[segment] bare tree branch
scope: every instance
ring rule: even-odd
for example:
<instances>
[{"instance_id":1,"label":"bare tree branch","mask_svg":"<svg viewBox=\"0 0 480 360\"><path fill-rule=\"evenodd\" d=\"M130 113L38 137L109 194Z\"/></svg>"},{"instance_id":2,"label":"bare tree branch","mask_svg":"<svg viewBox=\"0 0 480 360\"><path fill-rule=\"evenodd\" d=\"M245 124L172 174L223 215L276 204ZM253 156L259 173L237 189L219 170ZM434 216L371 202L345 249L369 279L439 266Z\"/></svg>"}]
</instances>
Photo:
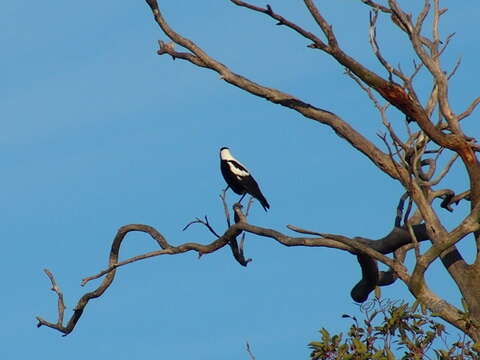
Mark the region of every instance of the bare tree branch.
<instances>
[{"instance_id":1,"label":"bare tree branch","mask_svg":"<svg viewBox=\"0 0 480 360\"><path fill-rule=\"evenodd\" d=\"M38 316L38 327L43 325L57 330L66 335L73 331L85 308L90 300L101 296L113 282L117 268L141 260L162 255L173 255L191 251L195 251L200 255L214 252L228 244L244 231L261 236L274 239L280 243L287 246L329 247L348 251L359 255L365 259L361 262L363 278L359 283L365 283L365 277L371 277L367 282L370 286L360 289L357 283L355 288L357 299L366 299L369 292L373 290L372 285L372 273L364 270L364 264L373 262L366 256L380 261L391 267L400 278L408 279L406 269L399 263L383 255L392 252L410 242L411 238L406 229L394 228L390 234L378 240L372 240L360 237L350 238L339 235L316 233L320 238L296 238L287 236L275 230L256 226L247 223L246 216L242 213L240 204L234 204L233 208L236 215L236 223L229 227L220 238L206 245L191 242L175 246L170 245L164 237L155 229L149 225L133 224L124 226L119 229L113 241L109 259L109 267L97 274L83 279L81 285L85 285L90 281L105 276L104 280L94 291L88 292L82 296L75 307L74 312L67 324L63 325L63 297L52 276L49 275L54 291L59 295L59 320L55 323L51 323ZM162 249L136 256L122 261L118 261L121 244L129 232L142 232L151 236ZM415 233L419 241L427 240L425 229L423 225L414 226ZM376 275L377 282L383 281L378 285L387 284L390 278L382 273L380 277ZM298 228L289 225L288 227L298 232L303 232Z\"/></svg>"},{"instance_id":2,"label":"bare tree branch","mask_svg":"<svg viewBox=\"0 0 480 360\"><path fill-rule=\"evenodd\" d=\"M480 97L477 97L464 112L459 115L458 114L458 119L461 120L471 115L471 114L475 109L478 104L480 104Z\"/></svg>"},{"instance_id":3,"label":"bare tree branch","mask_svg":"<svg viewBox=\"0 0 480 360\"><path fill-rule=\"evenodd\" d=\"M66 325L62 323L53 324L46 321L37 316L38 326L44 325L55 329L66 335L73 331L85 308L90 300L99 297L106 291L113 281L118 267L133 262L156 256L167 254L173 255L190 251L195 251L201 254L205 254L213 252L226 245L232 237L238 236L241 231L234 226L230 227L223 236L209 244L205 245L194 243L186 243L175 247L170 245L162 235L155 229L147 225L134 224L121 227L118 231L113 241L109 259L109 267L105 270L94 276L86 278L81 282L83 286L89 281L100 277L106 275L103 281L94 291L88 292L81 297L74 309L74 313ZM163 249L134 257L122 262L118 262L119 253L122 242L128 233L137 231L149 234L157 243Z\"/></svg>"},{"instance_id":4,"label":"bare tree branch","mask_svg":"<svg viewBox=\"0 0 480 360\"><path fill-rule=\"evenodd\" d=\"M441 182L441 181L447 174L450 170L453 165L460 155L456 154L452 156L452 157L448 162L444 168L440 173L435 179L429 182L429 185L432 186L436 185Z\"/></svg>"},{"instance_id":5,"label":"bare tree branch","mask_svg":"<svg viewBox=\"0 0 480 360\"><path fill-rule=\"evenodd\" d=\"M320 39L315 35L299 26L273 11L270 5L268 5L264 8L253 5L243 1L237 0L229 0L233 3L241 7L244 7L254 11L262 13L267 15L278 21L276 25L284 25L290 28L307 39L311 40L315 46L310 46L328 51L329 47Z\"/></svg>"},{"instance_id":6,"label":"bare tree branch","mask_svg":"<svg viewBox=\"0 0 480 360\"><path fill-rule=\"evenodd\" d=\"M58 314L57 324L50 323L46 321L39 317L37 317L38 323L37 328L44 324L50 327L55 328L61 327L63 323L65 307L63 294L58 286L54 277L52 273L48 269L44 269L44 271L50 280L52 285L51 290L57 294L58 300L57 310Z\"/></svg>"},{"instance_id":7,"label":"bare tree branch","mask_svg":"<svg viewBox=\"0 0 480 360\"><path fill-rule=\"evenodd\" d=\"M192 224L196 224L197 223L202 224L207 227L212 234L218 238L220 237L211 226L208 220L207 216L204 217L205 220L202 220L198 218L194 218L196 219L192 221L187 224L182 230L183 231L187 230Z\"/></svg>"},{"instance_id":8,"label":"bare tree branch","mask_svg":"<svg viewBox=\"0 0 480 360\"><path fill-rule=\"evenodd\" d=\"M227 225L229 228L231 225L230 214L228 208L228 206L226 200L226 192L228 189L228 185L227 188L224 189L220 195L220 197L222 201Z\"/></svg>"},{"instance_id":9,"label":"bare tree branch","mask_svg":"<svg viewBox=\"0 0 480 360\"><path fill-rule=\"evenodd\" d=\"M186 225L184 230L197 223L204 225L216 239L206 244L191 242L173 246L155 229L149 225L133 224L121 227L113 240L107 267L95 275L82 279L82 286L95 279L103 277L101 284L93 291L85 293L78 301L68 322L64 324L65 306L62 293L51 273L45 270L58 299L58 318L56 323L51 323L37 316L38 326L45 325L67 335L74 329L89 301L102 295L113 282L117 268L138 261L162 255L172 255L193 251L200 256L217 251L228 244L236 261L245 266L252 260L244 257L244 242L246 233L269 238L285 246L326 247L346 251L356 256L361 270L361 278L351 290L351 296L355 301L364 302L371 292L380 286L390 285L398 279L404 282L414 296L438 315L476 340L480 340L480 196L480 164L475 154L480 148L473 137L466 136L460 126L460 121L470 115L480 102L480 97L475 99L464 112L458 115L452 111L448 94L449 81L459 68L460 59L448 74L442 68L440 58L452 39L453 33L442 41L439 28L440 18L447 9L440 9L439 0L424 0L422 8L416 17L400 8L397 0L384 0L388 6L369 0L359 0L371 8L369 40L375 55L387 72L386 78L379 76L345 52L340 45L332 27L312 0L304 0L304 4L321 31L323 39L274 11L271 6L261 7L239 0L230 0L233 4L267 16L311 42L309 47L325 53L346 68L346 72L366 93L377 109L390 138L385 134L379 135L389 151L383 152L347 122L332 112L319 108L282 91L259 84L238 74L208 54L194 42L174 31L163 17L156 0L146 0L152 11L155 20L170 41L159 41L158 55L167 55L216 72L222 80L254 95L293 110L308 118L327 126L367 157L379 169L403 185L403 193L398 204L393 228L389 234L378 240L312 231L289 225L288 229L309 236L301 237L288 236L276 230L251 224L247 220L251 199L244 214L240 204L233 204L233 225L226 199L226 188L220 196L225 214L227 227L221 236L211 225L207 217L197 218ZM377 39L377 18L386 14L407 35L420 62L414 60L413 71L408 77L399 64L395 67L384 57ZM443 300L428 288L424 274L431 264L439 258L457 285L469 308L468 317L459 316L460 310ZM160 249L119 261L119 253L122 242L129 232L142 232L150 236ZM463 193L455 195L454 189L434 189L451 170L458 156L464 162L471 185ZM470 200L471 211L453 230L448 231L433 206L436 199L441 199L440 207L453 211L452 205L464 200ZM431 76L432 84L425 105L420 104L412 82L423 68ZM454 245L472 233L475 237L477 248L477 256L473 265L467 264ZM388 120L386 110L392 105L405 115L407 136L399 136ZM455 152L438 175L434 177L444 148ZM410 273L405 263L407 252L414 249L416 257L414 269ZM430 246L420 253L419 244L423 241L430 241ZM378 262L385 264L390 270L379 271ZM383 106L374 92L387 101ZM247 352L252 360L254 357L247 342ZM425 36L426 25L431 25L431 32ZM401 79L402 85L395 83L393 77ZM430 119L438 113L438 121ZM406 213L403 209L408 198Z\"/></svg>"},{"instance_id":10,"label":"bare tree branch","mask_svg":"<svg viewBox=\"0 0 480 360\"><path fill-rule=\"evenodd\" d=\"M389 81L393 82L393 75L395 75L399 78L405 83L409 83L408 78L400 71L396 69L385 59L381 53L380 48L378 45L376 37L376 26L378 14L378 11L372 11L370 14L369 40L373 51L375 55L379 61L389 74Z\"/></svg>"},{"instance_id":11,"label":"bare tree branch","mask_svg":"<svg viewBox=\"0 0 480 360\"><path fill-rule=\"evenodd\" d=\"M391 12L391 10L389 8L370 0L360 0L360 1L376 10L382 11L382 12L390 14Z\"/></svg>"}]
</instances>

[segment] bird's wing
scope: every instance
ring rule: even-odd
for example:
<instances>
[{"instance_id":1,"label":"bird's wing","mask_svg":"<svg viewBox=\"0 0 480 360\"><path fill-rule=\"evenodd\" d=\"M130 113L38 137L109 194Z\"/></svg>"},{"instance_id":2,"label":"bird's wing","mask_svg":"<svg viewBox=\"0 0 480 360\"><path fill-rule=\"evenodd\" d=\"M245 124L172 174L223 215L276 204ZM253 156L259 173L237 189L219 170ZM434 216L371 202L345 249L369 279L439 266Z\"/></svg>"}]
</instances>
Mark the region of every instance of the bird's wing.
<instances>
[{"instance_id":1,"label":"bird's wing","mask_svg":"<svg viewBox=\"0 0 480 360\"><path fill-rule=\"evenodd\" d=\"M270 207L270 206L268 202L262 193L260 189L258 184L252 176L250 175L251 176L244 177L242 180L242 184L248 193L260 201L261 204L265 211Z\"/></svg>"},{"instance_id":2,"label":"bird's wing","mask_svg":"<svg viewBox=\"0 0 480 360\"><path fill-rule=\"evenodd\" d=\"M227 163L232 174L234 174L239 180L250 175L249 171L241 164L238 162L234 160L227 160Z\"/></svg>"}]
</instances>

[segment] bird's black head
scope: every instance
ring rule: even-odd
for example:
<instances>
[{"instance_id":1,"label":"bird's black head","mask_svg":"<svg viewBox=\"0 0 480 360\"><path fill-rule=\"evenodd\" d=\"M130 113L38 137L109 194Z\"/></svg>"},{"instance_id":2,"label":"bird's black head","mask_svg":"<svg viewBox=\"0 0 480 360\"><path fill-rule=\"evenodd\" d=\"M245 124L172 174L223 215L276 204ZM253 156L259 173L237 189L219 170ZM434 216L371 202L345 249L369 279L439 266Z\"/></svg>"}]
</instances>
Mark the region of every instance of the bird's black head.
<instances>
[{"instance_id":1,"label":"bird's black head","mask_svg":"<svg viewBox=\"0 0 480 360\"><path fill-rule=\"evenodd\" d=\"M221 146L220 151L225 150L229 150L229 148L227 147L222 147Z\"/></svg>"}]
</instances>

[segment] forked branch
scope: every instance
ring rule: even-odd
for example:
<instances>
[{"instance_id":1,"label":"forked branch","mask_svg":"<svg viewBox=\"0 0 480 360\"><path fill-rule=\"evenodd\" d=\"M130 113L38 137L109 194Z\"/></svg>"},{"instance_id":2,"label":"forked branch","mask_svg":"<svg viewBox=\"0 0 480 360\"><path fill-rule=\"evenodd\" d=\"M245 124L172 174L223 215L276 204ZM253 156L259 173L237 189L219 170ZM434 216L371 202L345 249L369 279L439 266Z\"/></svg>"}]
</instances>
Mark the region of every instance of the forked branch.
<instances>
[{"instance_id":1,"label":"forked branch","mask_svg":"<svg viewBox=\"0 0 480 360\"><path fill-rule=\"evenodd\" d=\"M391 284L397 276L405 280L409 279L405 269L402 264L385 256L412 241L409 233L405 228L395 227L386 237L376 240L372 240L360 237L350 238L339 235L311 232L289 225L290 230L316 236L314 237L291 237L272 229L264 228L249 224L240 204L233 204L235 222L219 237L207 245L190 242L175 246L171 245L156 229L148 225L134 224L124 226L119 229L113 241L109 257L108 267L97 274L83 279L81 285L85 285L92 280L104 277L102 283L94 290L83 295L74 307L72 315L68 322L64 324L64 310L63 295L50 272L46 272L52 284L52 290L58 295L58 319L56 323L49 322L40 317L37 317L39 327L43 325L57 330L66 335L72 332L90 300L102 296L114 280L117 268L138 261L162 255L173 255L193 251L201 255L212 253L228 244L232 247L233 255L239 263L245 266L251 259L245 259L243 252L243 241L238 245L236 239L243 231L260 236L271 238L286 246L326 247L344 250L357 255L362 269L362 278L352 291L352 298L357 301L363 301L367 299L370 292L377 286L383 286ZM119 255L121 244L129 232L142 232L149 235L161 249L136 256L119 262ZM416 238L420 241L428 240L425 226L420 224L413 227ZM375 261L380 261L392 268L394 272L378 272ZM205 225L212 234L216 234L205 216L205 220L198 219L188 225L199 223Z\"/></svg>"}]
</instances>

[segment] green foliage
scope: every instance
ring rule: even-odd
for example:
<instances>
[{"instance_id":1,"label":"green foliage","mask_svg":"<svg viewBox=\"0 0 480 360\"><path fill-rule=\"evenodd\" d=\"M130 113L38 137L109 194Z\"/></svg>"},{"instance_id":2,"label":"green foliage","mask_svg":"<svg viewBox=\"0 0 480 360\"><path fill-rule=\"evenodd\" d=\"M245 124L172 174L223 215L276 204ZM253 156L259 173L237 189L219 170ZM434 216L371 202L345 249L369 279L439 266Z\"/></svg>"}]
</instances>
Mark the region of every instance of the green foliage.
<instances>
[{"instance_id":1,"label":"green foliage","mask_svg":"<svg viewBox=\"0 0 480 360\"><path fill-rule=\"evenodd\" d=\"M312 342L308 345L312 349L311 360L393 360L397 359L410 360L434 359L441 360L469 360L480 359L480 346L468 341L465 334L460 335L457 341L449 344L445 327L434 320L432 314L427 311L425 307L416 302L412 305L405 303L374 299L360 307L365 318L361 323L356 317L349 315L342 315L343 318L348 318L352 320L352 324L346 336L342 334L331 335L325 328L320 329L321 340Z\"/></svg>"}]
</instances>

